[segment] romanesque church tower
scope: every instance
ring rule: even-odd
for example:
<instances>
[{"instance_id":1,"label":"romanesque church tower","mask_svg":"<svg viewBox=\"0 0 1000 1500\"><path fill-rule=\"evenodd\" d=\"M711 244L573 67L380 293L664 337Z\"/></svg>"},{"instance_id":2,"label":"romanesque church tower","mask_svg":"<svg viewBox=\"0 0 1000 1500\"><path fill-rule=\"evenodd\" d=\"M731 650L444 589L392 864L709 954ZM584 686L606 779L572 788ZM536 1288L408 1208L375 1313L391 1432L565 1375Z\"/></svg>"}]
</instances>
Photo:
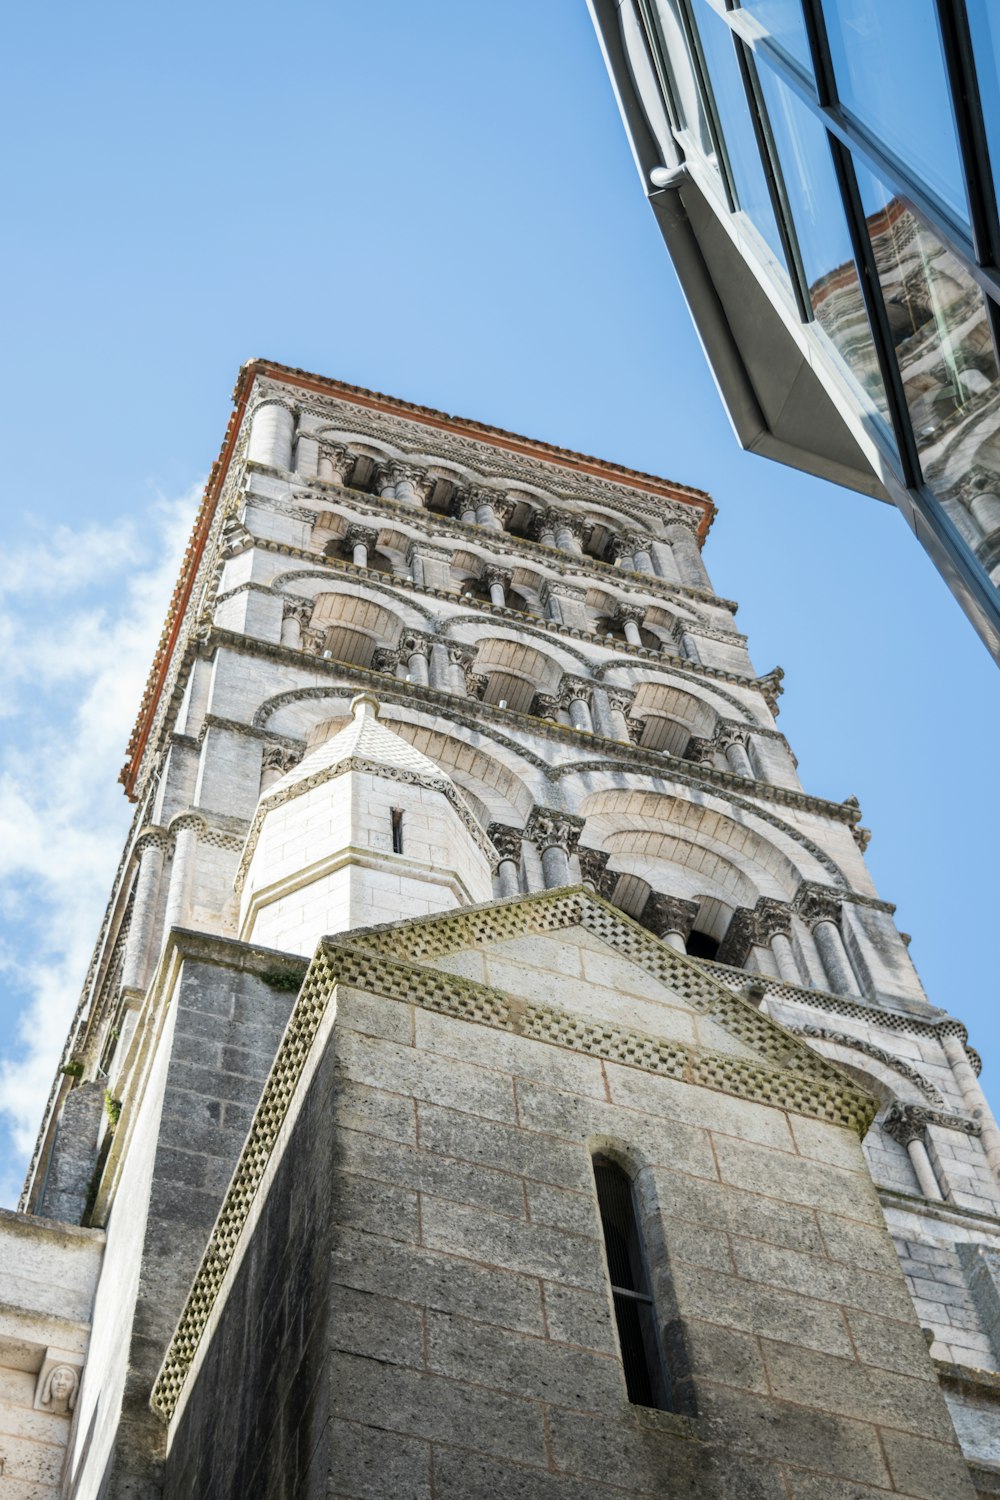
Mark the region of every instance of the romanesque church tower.
<instances>
[{"instance_id":1,"label":"romanesque church tower","mask_svg":"<svg viewBox=\"0 0 1000 1500\"><path fill-rule=\"evenodd\" d=\"M966 1500L1000 1493L1000 1147L963 1025L928 999L866 867L859 808L805 792L776 719L781 672L755 673L731 602L714 594L700 552L715 510L703 492L296 370L254 360L240 371L231 423L195 526L122 776L137 811L17 1214L0 1215L0 1449L9 1500L320 1500L612 1500L623 1495L718 1500Z\"/></svg>"}]
</instances>

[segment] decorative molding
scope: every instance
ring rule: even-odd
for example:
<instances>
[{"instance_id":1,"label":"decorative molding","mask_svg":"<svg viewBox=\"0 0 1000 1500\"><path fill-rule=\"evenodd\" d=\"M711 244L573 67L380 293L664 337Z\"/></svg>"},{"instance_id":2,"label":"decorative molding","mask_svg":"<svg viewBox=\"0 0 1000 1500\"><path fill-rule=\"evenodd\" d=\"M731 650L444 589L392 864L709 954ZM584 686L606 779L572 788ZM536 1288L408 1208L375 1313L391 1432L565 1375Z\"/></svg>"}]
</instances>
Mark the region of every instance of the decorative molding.
<instances>
[{"instance_id":1,"label":"decorative molding","mask_svg":"<svg viewBox=\"0 0 1000 1500\"><path fill-rule=\"evenodd\" d=\"M917 1087L933 1105L944 1108L945 1099L929 1080L904 1060L873 1043L845 1032L808 1024L796 1025L785 1023L787 1029L797 1035L822 1040L860 1052L883 1064L907 1079Z\"/></svg>"},{"instance_id":2,"label":"decorative molding","mask_svg":"<svg viewBox=\"0 0 1000 1500\"><path fill-rule=\"evenodd\" d=\"M928 1108L922 1105L896 1100L890 1106L882 1120L882 1127L895 1141L904 1146L915 1140L924 1140L929 1126L938 1126L977 1136L981 1135L981 1125L969 1117Z\"/></svg>"},{"instance_id":3,"label":"decorative molding","mask_svg":"<svg viewBox=\"0 0 1000 1500\"><path fill-rule=\"evenodd\" d=\"M585 822L583 818L555 809L536 806L532 811L525 826L524 837L534 843L540 854L551 847L558 847L568 854L576 848Z\"/></svg>"}]
</instances>

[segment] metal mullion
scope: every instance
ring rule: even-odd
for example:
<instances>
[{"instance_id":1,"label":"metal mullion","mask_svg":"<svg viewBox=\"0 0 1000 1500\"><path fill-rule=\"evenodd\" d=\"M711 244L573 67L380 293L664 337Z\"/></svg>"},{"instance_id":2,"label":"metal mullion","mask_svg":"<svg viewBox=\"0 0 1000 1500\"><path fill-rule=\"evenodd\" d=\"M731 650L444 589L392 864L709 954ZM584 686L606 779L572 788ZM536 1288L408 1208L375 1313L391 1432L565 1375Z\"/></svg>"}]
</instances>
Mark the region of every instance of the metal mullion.
<instances>
[{"instance_id":1,"label":"metal mullion","mask_svg":"<svg viewBox=\"0 0 1000 1500\"><path fill-rule=\"evenodd\" d=\"M651 12L649 0L637 0L637 15L643 32L647 50L663 96L675 139L684 128L683 118L674 96L665 62L667 51L657 19Z\"/></svg>"},{"instance_id":2,"label":"metal mullion","mask_svg":"<svg viewBox=\"0 0 1000 1500\"><path fill-rule=\"evenodd\" d=\"M951 92L970 214L975 255L980 262L997 266L1000 262L1000 246L998 242L997 203L970 30L964 0L935 0L949 84Z\"/></svg>"},{"instance_id":3,"label":"metal mullion","mask_svg":"<svg viewBox=\"0 0 1000 1500\"><path fill-rule=\"evenodd\" d=\"M794 221L753 57L741 38L731 32L735 48L770 198L800 318L803 323L812 322L813 312Z\"/></svg>"},{"instance_id":4,"label":"metal mullion","mask_svg":"<svg viewBox=\"0 0 1000 1500\"><path fill-rule=\"evenodd\" d=\"M722 182L730 211L736 213L740 208L734 176L715 98L714 90L702 47L700 33L691 13L689 0L678 0L678 13L687 38L693 68L704 102L709 128L715 140Z\"/></svg>"},{"instance_id":5,"label":"metal mullion","mask_svg":"<svg viewBox=\"0 0 1000 1500\"><path fill-rule=\"evenodd\" d=\"M849 151L837 138L831 138L830 145L845 210L856 263L860 273L859 281L890 412L904 484L909 489L921 483L920 463L899 366L882 294L878 271Z\"/></svg>"},{"instance_id":6,"label":"metal mullion","mask_svg":"<svg viewBox=\"0 0 1000 1500\"><path fill-rule=\"evenodd\" d=\"M801 0L805 27L816 81L816 93L819 106L824 109L835 107L839 104L835 75L821 0Z\"/></svg>"},{"instance_id":7,"label":"metal mullion","mask_svg":"<svg viewBox=\"0 0 1000 1500\"><path fill-rule=\"evenodd\" d=\"M633 1301L640 1302L650 1306L654 1303L651 1295L637 1292L631 1289L620 1287L612 1283L611 1288L613 1295L627 1298Z\"/></svg>"}]
</instances>

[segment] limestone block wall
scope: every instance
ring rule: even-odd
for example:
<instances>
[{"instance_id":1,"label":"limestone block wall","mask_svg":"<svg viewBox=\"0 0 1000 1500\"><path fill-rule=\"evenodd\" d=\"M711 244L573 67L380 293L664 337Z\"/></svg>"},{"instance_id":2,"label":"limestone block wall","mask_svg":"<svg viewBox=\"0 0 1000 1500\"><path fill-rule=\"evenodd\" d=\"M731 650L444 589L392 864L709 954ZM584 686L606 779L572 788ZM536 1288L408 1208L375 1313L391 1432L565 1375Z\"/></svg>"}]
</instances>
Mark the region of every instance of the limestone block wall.
<instances>
[{"instance_id":1,"label":"limestone block wall","mask_svg":"<svg viewBox=\"0 0 1000 1500\"><path fill-rule=\"evenodd\" d=\"M973 1500L971 1485L856 1137L844 1129L424 1011L341 987L335 1028L264 1199L252 1211L252 1234L171 1430L164 1495L174 1500L254 1494L434 1496L436 1500L636 1494L799 1500L880 1494ZM660 1413L628 1404L618 1355L591 1166L593 1147L617 1147L643 1166L659 1315L686 1347L695 1414Z\"/></svg>"},{"instance_id":2,"label":"limestone block wall","mask_svg":"<svg viewBox=\"0 0 1000 1500\"><path fill-rule=\"evenodd\" d=\"M80 1379L88 1354L93 1299L106 1238L102 1232L57 1224L0 1210L0 1264L3 1268L3 1298L0 1311L0 1488L6 1500L57 1500L68 1439L77 1403Z\"/></svg>"}]
</instances>

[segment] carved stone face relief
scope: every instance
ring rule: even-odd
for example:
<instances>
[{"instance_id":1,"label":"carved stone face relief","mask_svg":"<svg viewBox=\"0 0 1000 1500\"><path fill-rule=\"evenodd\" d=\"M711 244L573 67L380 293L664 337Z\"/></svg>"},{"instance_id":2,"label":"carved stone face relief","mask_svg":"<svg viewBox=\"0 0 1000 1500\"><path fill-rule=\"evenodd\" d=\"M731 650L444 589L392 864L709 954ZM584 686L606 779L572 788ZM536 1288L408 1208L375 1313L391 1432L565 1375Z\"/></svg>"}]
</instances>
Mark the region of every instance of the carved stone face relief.
<instances>
[{"instance_id":1,"label":"carved stone face relief","mask_svg":"<svg viewBox=\"0 0 1000 1500\"><path fill-rule=\"evenodd\" d=\"M37 1404L55 1413L69 1414L75 1407L79 1382L78 1372L73 1366L66 1364L58 1364L51 1367L43 1377Z\"/></svg>"}]
</instances>

